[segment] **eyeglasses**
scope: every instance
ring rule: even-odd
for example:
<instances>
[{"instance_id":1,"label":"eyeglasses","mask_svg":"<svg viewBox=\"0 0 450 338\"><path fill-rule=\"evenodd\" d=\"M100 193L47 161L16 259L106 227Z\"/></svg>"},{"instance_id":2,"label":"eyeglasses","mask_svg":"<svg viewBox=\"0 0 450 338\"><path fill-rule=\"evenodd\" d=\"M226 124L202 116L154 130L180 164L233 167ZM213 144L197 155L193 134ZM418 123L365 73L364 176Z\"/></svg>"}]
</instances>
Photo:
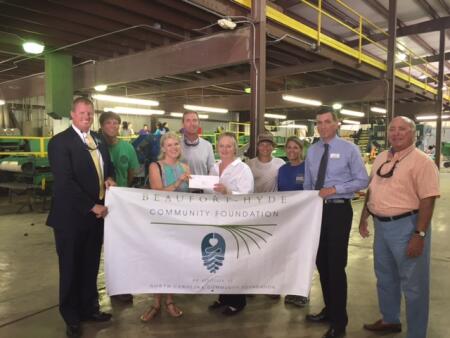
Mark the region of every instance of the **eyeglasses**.
<instances>
[{"instance_id":1,"label":"eyeglasses","mask_svg":"<svg viewBox=\"0 0 450 338\"><path fill-rule=\"evenodd\" d=\"M396 167L399 162L399 160L396 161L392 167L387 173L383 174L381 172L382 169L386 164L391 162L391 160L388 160L382 164L378 169L376 172L376 174L380 177L385 178L389 178L393 176L394 171Z\"/></svg>"}]
</instances>

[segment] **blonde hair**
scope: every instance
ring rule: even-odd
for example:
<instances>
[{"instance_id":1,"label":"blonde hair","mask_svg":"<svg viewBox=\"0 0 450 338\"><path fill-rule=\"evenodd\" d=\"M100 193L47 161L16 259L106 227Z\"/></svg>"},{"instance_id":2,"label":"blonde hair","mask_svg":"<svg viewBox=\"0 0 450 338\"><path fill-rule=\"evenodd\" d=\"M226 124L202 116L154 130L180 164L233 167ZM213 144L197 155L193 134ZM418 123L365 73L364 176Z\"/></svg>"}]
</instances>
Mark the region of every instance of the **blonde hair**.
<instances>
[{"instance_id":1,"label":"blonde hair","mask_svg":"<svg viewBox=\"0 0 450 338\"><path fill-rule=\"evenodd\" d=\"M303 155L304 150L304 146L302 141L296 136L291 136L287 138L285 145L285 149L286 149L289 142L293 142L299 146L301 151L300 152L300 160L303 160L304 158L304 153Z\"/></svg>"},{"instance_id":2,"label":"blonde hair","mask_svg":"<svg viewBox=\"0 0 450 338\"><path fill-rule=\"evenodd\" d=\"M238 153L238 144L237 139L235 134L230 132L222 132L218 137L217 144L219 144L222 138L227 137L229 137L233 139L234 145L234 155L237 155Z\"/></svg>"},{"instance_id":3,"label":"blonde hair","mask_svg":"<svg viewBox=\"0 0 450 338\"><path fill-rule=\"evenodd\" d=\"M165 158L164 144L166 140L171 139L177 140L179 144L181 143L180 138L173 132L167 132L161 136L160 143L160 153L158 157L159 160L164 160ZM180 146L180 153L177 158L178 161L181 158L182 154L182 150L181 145Z\"/></svg>"}]
</instances>

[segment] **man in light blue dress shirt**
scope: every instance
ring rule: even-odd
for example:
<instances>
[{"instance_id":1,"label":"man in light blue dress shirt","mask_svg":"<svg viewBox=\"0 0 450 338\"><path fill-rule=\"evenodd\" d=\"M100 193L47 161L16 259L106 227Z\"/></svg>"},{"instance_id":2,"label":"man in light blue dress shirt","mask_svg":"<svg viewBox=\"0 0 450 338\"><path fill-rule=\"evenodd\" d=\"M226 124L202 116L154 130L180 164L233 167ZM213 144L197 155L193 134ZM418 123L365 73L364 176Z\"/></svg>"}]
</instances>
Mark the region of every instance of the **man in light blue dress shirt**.
<instances>
[{"instance_id":1,"label":"man in light blue dress shirt","mask_svg":"<svg viewBox=\"0 0 450 338\"><path fill-rule=\"evenodd\" d=\"M319 194L324 200L320 241L316 260L316 264L319 272L324 302L325 306L320 313L307 315L306 320L313 322L330 322L330 328L322 338L344 337L348 320L346 308L347 298L347 282L345 270L347 262L347 250L353 214L351 203L354 193L367 187L369 179L358 147L354 144L340 138L336 134L338 127L338 120L331 108L325 108L317 113L316 120L320 140L309 148L306 159L304 190L319 190Z\"/></svg>"}]
</instances>

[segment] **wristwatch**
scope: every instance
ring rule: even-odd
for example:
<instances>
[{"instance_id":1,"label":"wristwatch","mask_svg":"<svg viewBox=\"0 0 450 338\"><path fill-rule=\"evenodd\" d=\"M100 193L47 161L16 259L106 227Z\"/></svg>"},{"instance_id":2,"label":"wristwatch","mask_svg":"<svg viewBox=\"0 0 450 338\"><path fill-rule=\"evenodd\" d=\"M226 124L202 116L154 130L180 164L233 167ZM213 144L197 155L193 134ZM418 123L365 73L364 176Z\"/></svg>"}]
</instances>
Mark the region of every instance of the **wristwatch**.
<instances>
[{"instance_id":1,"label":"wristwatch","mask_svg":"<svg viewBox=\"0 0 450 338\"><path fill-rule=\"evenodd\" d=\"M415 230L415 231L414 233L420 237L423 238L427 237L426 236L426 232L424 231Z\"/></svg>"}]
</instances>

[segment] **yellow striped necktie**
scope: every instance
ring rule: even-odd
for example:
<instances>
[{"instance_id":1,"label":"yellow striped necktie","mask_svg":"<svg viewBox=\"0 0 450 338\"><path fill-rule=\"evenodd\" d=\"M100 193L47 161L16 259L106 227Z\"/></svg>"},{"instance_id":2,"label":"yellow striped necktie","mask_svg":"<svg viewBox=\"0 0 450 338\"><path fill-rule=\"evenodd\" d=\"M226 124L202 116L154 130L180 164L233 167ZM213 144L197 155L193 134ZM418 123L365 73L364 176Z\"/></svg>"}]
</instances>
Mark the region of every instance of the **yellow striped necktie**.
<instances>
[{"instance_id":1,"label":"yellow striped necktie","mask_svg":"<svg viewBox=\"0 0 450 338\"><path fill-rule=\"evenodd\" d=\"M88 145L88 149L92 158L93 161L98 175L99 185L99 199L101 200L103 199L105 194L104 179L103 171L101 165L96 142L95 144L94 140L90 134L86 134L85 139L86 137L86 144Z\"/></svg>"}]
</instances>

